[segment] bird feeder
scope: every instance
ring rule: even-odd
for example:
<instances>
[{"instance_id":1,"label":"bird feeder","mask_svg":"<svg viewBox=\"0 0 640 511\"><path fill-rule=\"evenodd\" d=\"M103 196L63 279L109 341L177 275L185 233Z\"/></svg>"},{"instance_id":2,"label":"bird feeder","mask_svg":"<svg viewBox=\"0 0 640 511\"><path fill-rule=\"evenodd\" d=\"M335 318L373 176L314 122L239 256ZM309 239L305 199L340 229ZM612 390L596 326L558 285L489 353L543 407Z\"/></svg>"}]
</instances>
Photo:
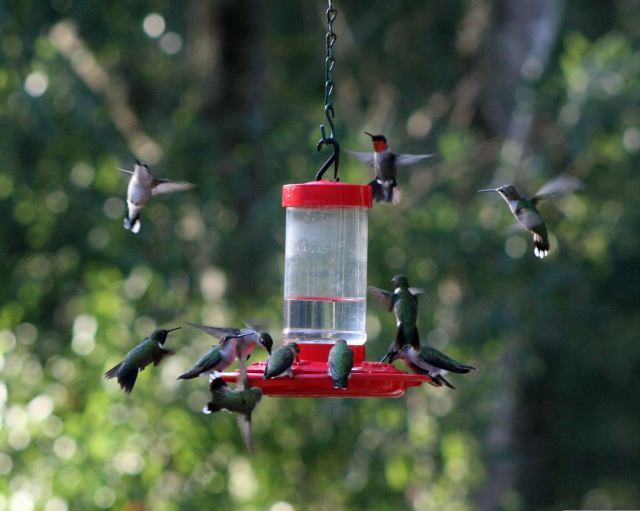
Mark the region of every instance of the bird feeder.
<instances>
[{"instance_id":1,"label":"bird feeder","mask_svg":"<svg viewBox=\"0 0 640 511\"><path fill-rule=\"evenodd\" d=\"M260 361L246 368L251 385L260 387L265 395L296 397L401 397L407 388L429 381L429 376L405 373L388 364L365 361L367 269L367 211L372 203L370 186L321 180L307 183L284 185L282 203L286 211L285 267L284 278L284 319L283 338L285 343L295 341L300 347L299 361L293 365L293 379L286 376L267 380L262 379L266 363ZM337 339L345 339L354 353L354 363L347 389L335 389L328 374L327 360L329 351ZM226 373L222 376L228 381L235 381L238 373Z\"/></svg>"},{"instance_id":2,"label":"bird feeder","mask_svg":"<svg viewBox=\"0 0 640 511\"><path fill-rule=\"evenodd\" d=\"M337 14L332 1L328 0L326 15L328 28L325 40L326 57L324 109L330 131L328 137L324 125L320 125L322 137L316 146L318 151L324 146L333 146L333 154L316 173L316 181L298 184L288 184L283 187L282 205L286 210L286 230L284 296L284 342L297 342L300 348L298 360L292 367L293 379L287 376L264 380L265 362L254 363L246 369L250 385L260 387L265 395L295 397L396 397L404 395L406 388L430 381L427 375L408 374L397 369L393 365L365 361L367 270L367 211L372 205L371 186L341 183L338 178L340 148L335 134L333 96L335 86L333 76L335 64L334 47L337 36L332 28ZM354 364L346 389L335 389L328 373L328 354L337 339L345 339L354 354ZM334 181L323 180L323 174L334 165ZM224 373L225 381L236 381L238 373Z\"/></svg>"}]
</instances>

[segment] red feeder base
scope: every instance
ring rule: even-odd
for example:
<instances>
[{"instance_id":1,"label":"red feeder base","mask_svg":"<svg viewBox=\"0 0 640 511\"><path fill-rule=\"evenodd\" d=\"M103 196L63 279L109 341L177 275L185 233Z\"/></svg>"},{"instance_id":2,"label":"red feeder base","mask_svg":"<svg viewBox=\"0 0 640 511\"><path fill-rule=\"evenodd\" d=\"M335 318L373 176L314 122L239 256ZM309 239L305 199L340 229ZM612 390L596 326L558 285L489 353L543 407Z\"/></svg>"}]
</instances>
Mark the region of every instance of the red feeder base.
<instances>
[{"instance_id":1,"label":"red feeder base","mask_svg":"<svg viewBox=\"0 0 640 511\"><path fill-rule=\"evenodd\" d=\"M406 373L389 364L365 361L365 346L350 346L354 352L354 366L349 379L347 389L337 389L333 387L332 380L328 375L327 360L332 344L300 344L300 363L294 363L293 368L294 377L283 376L267 380L263 379L266 362L255 363L246 368L251 386L260 387L266 396L299 397L401 397L408 387L414 387L430 381L429 376ZM225 382L235 382L238 376L238 372L222 373Z\"/></svg>"}]
</instances>

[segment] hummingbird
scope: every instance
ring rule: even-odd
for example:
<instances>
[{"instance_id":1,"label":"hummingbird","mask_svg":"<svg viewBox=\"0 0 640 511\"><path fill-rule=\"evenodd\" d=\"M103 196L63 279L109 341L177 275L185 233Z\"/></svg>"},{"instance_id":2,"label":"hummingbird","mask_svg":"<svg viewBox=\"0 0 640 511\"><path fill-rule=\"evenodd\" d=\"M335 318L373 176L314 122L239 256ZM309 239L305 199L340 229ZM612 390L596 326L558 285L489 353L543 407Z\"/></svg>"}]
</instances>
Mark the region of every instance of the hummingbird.
<instances>
[{"instance_id":1,"label":"hummingbird","mask_svg":"<svg viewBox=\"0 0 640 511\"><path fill-rule=\"evenodd\" d=\"M382 363L389 357L393 351L399 351L403 346L408 344L412 346L416 349L420 349L420 339L417 326L418 302L417 296L425 291L419 288L409 287L408 279L403 275L397 275L392 278L392 283L394 287L394 291L386 291L373 286L369 286L369 291L374 297L377 300L387 307L388 311L394 311L396 319L397 325L396 337L394 342L390 347L387 353L381 360Z\"/></svg>"},{"instance_id":2,"label":"hummingbird","mask_svg":"<svg viewBox=\"0 0 640 511\"><path fill-rule=\"evenodd\" d=\"M181 375L176 379L190 379L195 378L206 372L218 371L222 371L231 365L235 361L237 354L237 348L238 336L225 336L220 340L219 344L212 346L206 353L202 355L190 369Z\"/></svg>"},{"instance_id":3,"label":"hummingbird","mask_svg":"<svg viewBox=\"0 0 640 511\"><path fill-rule=\"evenodd\" d=\"M232 391L227 384L217 373L213 373L210 377L210 391L211 395L210 400L207 405L203 408L203 413L207 414L211 414L222 410L226 410L237 414L237 423L246 446L249 452L253 454L253 447L251 431L251 418L253 410L255 409L262 397L262 390L257 387L251 387L249 381L242 359L240 359L240 374L239 381Z\"/></svg>"},{"instance_id":4,"label":"hummingbird","mask_svg":"<svg viewBox=\"0 0 640 511\"><path fill-rule=\"evenodd\" d=\"M475 367L461 363L451 358L434 348L427 346L416 348L410 345L404 345L398 350L394 350L390 357L390 363L397 359L401 359L406 367L418 374L427 374L431 379L430 384L438 387L445 385L450 388L455 389L443 376L449 372L460 373L467 373L472 370L478 370Z\"/></svg>"},{"instance_id":5,"label":"hummingbird","mask_svg":"<svg viewBox=\"0 0 640 511\"><path fill-rule=\"evenodd\" d=\"M300 348L298 344L294 342L279 347L271 353L268 359L263 378L265 380L278 376L285 373L291 378L293 378L292 366L295 358L296 360L300 352Z\"/></svg>"},{"instance_id":6,"label":"hummingbird","mask_svg":"<svg viewBox=\"0 0 640 511\"><path fill-rule=\"evenodd\" d=\"M345 339L338 339L329 352L328 359L328 373L332 380L334 388L342 389L346 389L348 385L348 379L353 367L354 359L354 354L352 350L348 345Z\"/></svg>"},{"instance_id":7,"label":"hummingbird","mask_svg":"<svg viewBox=\"0 0 640 511\"><path fill-rule=\"evenodd\" d=\"M374 168L375 177L369 184L372 188L372 193L373 199L377 202L390 202L397 204L400 200L400 193L397 187L396 176L397 178L397 167L412 164L424 159L433 156L430 154L421 154L417 155L409 154L396 154L390 151L388 147L385 135L374 135L367 132L363 132L372 139L374 153L368 153L348 151L354 156L367 165Z\"/></svg>"},{"instance_id":8,"label":"hummingbird","mask_svg":"<svg viewBox=\"0 0 640 511\"><path fill-rule=\"evenodd\" d=\"M273 344L273 340L268 332L258 330L258 328L247 325L244 329L200 325L191 323L188 323L191 327L196 328L208 334L221 339L225 337L232 337L237 339L237 346L238 356L243 358L244 360L248 360L255 347L259 344L263 346L270 355Z\"/></svg>"},{"instance_id":9,"label":"hummingbird","mask_svg":"<svg viewBox=\"0 0 640 511\"><path fill-rule=\"evenodd\" d=\"M158 179L154 178L149 169L148 165L142 163L137 160L133 171L122 169L118 169L131 175L127 191L127 200L128 212L124 219L123 224L126 230L130 230L134 233L138 233L141 227L140 218L140 212L146 205L153 196L164 193L170 193L190 189L196 186L191 183L183 181L172 181L164 179Z\"/></svg>"},{"instance_id":10,"label":"hummingbird","mask_svg":"<svg viewBox=\"0 0 640 511\"><path fill-rule=\"evenodd\" d=\"M579 190L584 188L584 184L576 178L565 175L561 175L543 185L533 197L529 199L521 196L513 185L504 185L497 188L479 190L479 192L498 192L508 205L512 213L521 226L533 234L534 252L535 256L541 259L548 255L550 247L546 225L536 206L541 200L559 197Z\"/></svg>"},{"instance_id":11,"label":"hummingbird","mask_svg":"<svg viewBox=\"0 0 640 511\"><path fill-rule=\"evenodd\" d=\"M119 384L126 394L130 394L135 384L138 372L142 371L145 367L152 363L156 366L167 356L174 354L174 352L163 348L164 344L169 333L180 328L180 326L169 330L161 329L156 330L128 353L122 361L104 374L105 378L109 379L117 377Z\"/></svg>"}]
</instances>

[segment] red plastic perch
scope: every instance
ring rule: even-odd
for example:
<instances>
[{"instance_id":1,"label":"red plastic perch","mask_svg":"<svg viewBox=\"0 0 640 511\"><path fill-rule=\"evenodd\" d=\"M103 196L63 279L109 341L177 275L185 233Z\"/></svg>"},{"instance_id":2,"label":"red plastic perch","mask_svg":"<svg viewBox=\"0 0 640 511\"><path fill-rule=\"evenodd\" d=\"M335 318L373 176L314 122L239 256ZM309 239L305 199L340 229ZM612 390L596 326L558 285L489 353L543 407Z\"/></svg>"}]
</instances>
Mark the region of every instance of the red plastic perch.
<instances>
[{"instance_id":1,"label":"red plastic perch","mask_svg":"<svg viewBox=\"0 0 640 511\"><path fill-rule=\"evenodd\" d=\"M263 380L265 362L255 363L247 367L248 377L252 386L260 387L266 396L301 397L401 397L408 387L418 386L431 380L428 376L406 373L389 364L365 361L365 345L350 346L354 352L354 366L349 381L347 389L337 389L333 387L332 381L327 372L327 356L333 344L300 344L300 363L294 363L293 367L294 379L286 376ZM238 376L238 372L229 372L222 375L226 382L235 382Z\"/></svg>"}]
</instances>

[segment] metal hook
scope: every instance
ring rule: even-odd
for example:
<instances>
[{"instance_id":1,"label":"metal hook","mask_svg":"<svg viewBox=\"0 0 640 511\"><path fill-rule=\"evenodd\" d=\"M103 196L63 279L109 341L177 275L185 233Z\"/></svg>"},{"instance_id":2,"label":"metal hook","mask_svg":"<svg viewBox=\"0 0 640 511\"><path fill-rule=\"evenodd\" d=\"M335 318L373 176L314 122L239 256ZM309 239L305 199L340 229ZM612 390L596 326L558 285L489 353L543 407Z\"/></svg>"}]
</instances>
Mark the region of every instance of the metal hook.
<instances>
[{"instance_id":1,"label":"metal hook","mask_svg":"<svg viewBox=\"0 0 640 511\"><path fill-rule=\"evenodd\" d=\"M333 164L334 166L334 180L339 182L338 174L340 154L340 148L337 140L332 136L326 138L325 125L320 125L321 133L322 137L317 144L317 151L320 151L324 145L333 145L333 153L326 161L318 171L316 175L316 179L317 181L321 180L327 169Z\"/></svg>"}]
</instances>

